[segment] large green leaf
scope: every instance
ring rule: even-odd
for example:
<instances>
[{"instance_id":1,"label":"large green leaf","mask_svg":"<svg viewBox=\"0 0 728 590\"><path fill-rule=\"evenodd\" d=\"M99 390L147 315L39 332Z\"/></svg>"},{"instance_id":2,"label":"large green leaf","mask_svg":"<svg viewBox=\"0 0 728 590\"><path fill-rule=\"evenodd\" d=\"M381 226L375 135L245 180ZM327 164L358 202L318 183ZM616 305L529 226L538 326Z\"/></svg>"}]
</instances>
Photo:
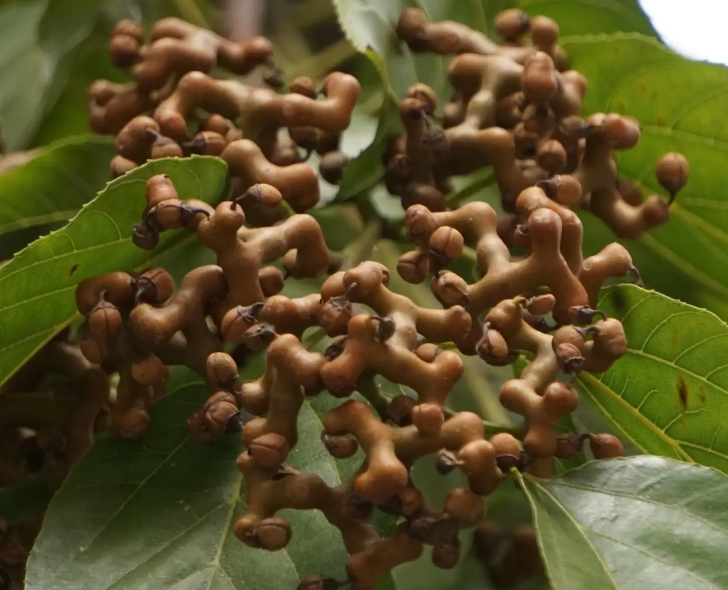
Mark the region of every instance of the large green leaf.
<instances>
[{"instance_id":1,"label":"large green leaf","mask_svg":"<svg viewBox=\"0 0 728 590\"><path fill-rule=\"evenodd\" d=\"M330 526L319 511L284 511L279 514L290 521L294 536L285 551L271 552L253 549L238 541L233 532L234 521L243 515L245 485L234 463L243 446L239 436L231 436L215 446L202 446L188 439L184 420L209 394L204 384L186 369L174 370L169 395L152 410L152 430L142 441L124 441L110 438L98 443L77 466L51 502L43 530L29 560L26 590L126 590L182 590L217 589L294 590L303 576L321 572L343 579L346 556L338 530ZM308 402L303 408L299 419L300 444L291 452L290 463L307 472L317 473L332 486L341 481L339 467L320 441L321 421ZM394 588L389 576L377 588Z\"/></svg>"},{"instance_id":2,"label":"large green leaf","mask_svg":"<svg viewBox=\"0 0 728 590\"><path fill-rule=\"evenodd\" d=\"M728 326L712 313L671 299L661 294L631 286L615 286L604 290L598 305L600 310L622 322L628 339L627 353L608 371L600 375L581 374L578 383L583 394L629 439L644 452L704 464L728 473L728 431L725 427L725 418L728 413Z\"/></svg>"},{"instance_id":3,"label":"large green leaf","mask_svg":"<svg viewBox=\"0 0 728 590\"><path fill-rule=\"evenodd\" d=\"M561 37L567 37L594 34L604 34L622 32L633 32L656 36L656 33L648 18L636 0L520 0L517 4L528 13L533 16L538 15L545 15L555 20L559 25Z\"/></svg>"},{"instance_id":4,"label":"large green leaf","mask_svg":"<svg viewBox=\"0 0 728 590\"><path fill-rule=\"evenodd\" d=\"M54 0L8 0L0 8L0 117L2 121L3 133L8 149L13 150L21 148L30 141L41 119L57 99L65 84L71 68L76 47L91 33L99 7L107 0L75 0L71 2L61 2Z\"/></svg>"},{"instance_id":5,"label":"large green leaf","mask_svg":"<svg viewBox=\"0 0 728 590\"><path fill-rule=\"evenodd\" d=\"M0 384L7 380L35 351L62 329L76 316L74 288L83 279L118 270L131 270L148 266L165 251L194 237L182 231L163 233L155 251L140 250L131 241L131 230L145 208L145 181L153 175L163 173L170 176L182 198L193 198L215 203L226 189L227 167L219 158L197 156L189 159L167 159L150 162L113 181L64 228L34 242L0 269Z\"/></svg>"},{"instance_id":6,"label":"large green leaf","mask_svg":"<svg viewBox=\"0 0 728 590\"><path fill-rule=\"evenodd\" d=\"M575 39L565 45L574 58L574 66L585 74L590 83L585 99L585 110L624 113L639 119L642 126L642 139L635 148L618 154L619 173L642 184L645 192L662 192L653 173L654 166L661 155L670 151L679 151L685 155L691 165L691 179L672 207L672 218L666 226L651 231L640 240L634 250L636 262L645 276L646 284L672 295L694 300L691 294L696 284L724 298L728 295L728 257L724 254L728 240L728 212L723 194L728 177L725 161L728 150L728 117L725 107L725 90L728 85L728 68L686 60L655 41L638 35L614 35L606 38L598 37ZM593 231L593 223L588 223L585 229L586 249L592 253L610 238L605 232Z\"/></svg>"},{"instance_id":7,"label":"large green leaf","mask_svg":"<svg viewBox=\"0 0 728 590\"><path fill-rule=\"evenodd\" d=\"M703 467L657 457L641 456L595 462L555 479L541 480L527 476L518 476L531 506L540 546L552 587L556 590L715 590L728 587L728 571L725 567L724 556L728 550L728 478L722 473Z\"/></svg>"},{"instance_id":8,"label":"large green leaf","mask_svg":"<svg viewBox=\"0 0 728 590\"><path fill-rule=\"evenodd\" d=\"M68 220L86 203L92 200L108 181L109 162L115 153L111 139L90 135L84 135L59 141L44 148L26 164L0 175L0 234L27 227Z\"/></svg>"}]
</instances>

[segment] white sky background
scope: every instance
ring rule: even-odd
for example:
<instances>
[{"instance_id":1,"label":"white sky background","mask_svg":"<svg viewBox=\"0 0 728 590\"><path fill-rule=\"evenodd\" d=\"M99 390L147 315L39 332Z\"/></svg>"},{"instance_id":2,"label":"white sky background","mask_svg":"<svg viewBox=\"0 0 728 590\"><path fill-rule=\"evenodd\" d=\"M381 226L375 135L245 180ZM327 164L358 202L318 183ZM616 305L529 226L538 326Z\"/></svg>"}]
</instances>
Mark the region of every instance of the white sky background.
<instances>
[{"instance_id":1,"label":"white sky background","mask_svg":"<svg viewBox=\"0 0 728 590\"><path fill-rule=\"evenodd\" d=\"M728 65L728 35L726 29L728 25L728 0L640 0L643 9L648 15L664 42L673 49L691 59L702 60Z\"/></svg>"}]
</instances>

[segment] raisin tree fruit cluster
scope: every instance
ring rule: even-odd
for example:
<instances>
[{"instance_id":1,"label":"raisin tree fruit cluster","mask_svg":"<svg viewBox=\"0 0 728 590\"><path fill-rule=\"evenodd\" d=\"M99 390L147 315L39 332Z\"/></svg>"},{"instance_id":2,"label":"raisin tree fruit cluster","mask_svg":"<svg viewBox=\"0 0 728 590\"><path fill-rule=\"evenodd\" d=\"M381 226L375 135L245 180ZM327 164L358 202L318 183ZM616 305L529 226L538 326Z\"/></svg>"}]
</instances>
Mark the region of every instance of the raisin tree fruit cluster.
<instances>
[{"instance_id":1,"label":"raisin tree fruit cluster","mask_svg":"<svg viewBox=\"0 0 728 590\"><path fill-rule=\"evenodd\" d=\"M435 566L452 569L460 559L460 531L477 527L481 558L494 580L521 554L534 555L533 531L520 531L505 540L490 532L483 501L516 469L544 477L552 476L554 458L574 457L588 443L596 459L622 455L620 442L606 434L559 433L558 424L580 404L574 380L581 372L604 373L625 353L627 344L622 325L596 308L599 290L607 280L640 278L627 249L614 242L592 257L583 257L580 208L593 212L620 238L633 238L668 221L670 203L687 180L690 168L681 154L666 154L656 165L656 176L671 198L643 197L637 188L619 176L613 152L632 148L640 138L640 122L624 115L599 113L581 116L587 79L569 66L554 21L509 10L497 16L500 43L455 22L430 23L419 9L406 9L400 16L396 34L412 51L456 55L447 73L453 96L440 112L434 91L421 83L412 87L399 106L405 132L390 141L384 158L386 187L405 209L404 235L409 247L394 269L370 260L349 264L329 248L319 223L308 212L319 203L319 174L305 159L313 150L322 154L320 174L335 183L348 160L337 149L359 96L359 81L348 73L332 72L318 85L308 78L295 79L284 92L211 76L223 70L241 76L261 66L274 86L281 86L269 41L260 37L240 45L174 18L157 22L148 41L138 22L118 22L110 47L113 64L129 71L133 81L123 86L99 80L91 87L91 125L97 132L115 135L117 151L110 168L117 177L153 158L206 154L221 157L228 165L232 189L228 199L213 205L183 197L166 175L153 176L146 184L146 206L131 232L137 247L153 251L162 231L187 231L216 256L216 263L194 268L177 285L163 267L135 273L125 269L81 281L76 291L76 306L87 321L78 335L60 334L8 383L0 399L0 485L8 485L44 469L59 482L101 429L128 440L143 437L153 426L148 410L164 395L172 366L188 366L208 383L210 398L188 415L187 428L196 442L212 445L227 436L240 436L246 446L236 465L245 480L245 512L234 525L239 541L263 551L280 551L298 538L280 510L319 510L340 533L348 554L345 581L314 575L302 581L299 590L328 590L349 583L354 590L371 590L393 567L419 558L430 545ZM449 399L462 374L464 355L494 366L509 365L523 354L532 362L517 376L502 385L499 403L524 419L520 435L489 431L477 413L451 411ZM322 443L335 460L364 455L354 477L332 488L316 474L301 472L287 460L296 445ZM501 193L503 215L481 200L456 207L448 198L453 177L491 168ZM442 474L460 469L468 485L451 490L441 507L429 504L411 477L412 466L419 460L434 462ZM297 418L305 400L325 395L340 400L324 417L321 441L300 441ZM441 307L425 308L389 287L392 272L411 284L428 283ZM242 380L231 347L265 353L265 370L256 380ZM281 294L288 279L325 277L320 290L295 299ZM384 537L370 523L377 510L394 516L397 528ZM467 279L451 269L468 252L476 259L477 277ZM388 399L379 391L377 377L415 392ZM306 330L317 330L328 338L322 351L303 344ZM20 534L0 527L0 547ZM18 578L20 569L0 552L0 559ZM47 375L54 374L51 386L37 393ZM535 557L528 571L541 572Z\"/></svg>"}]
</instances>

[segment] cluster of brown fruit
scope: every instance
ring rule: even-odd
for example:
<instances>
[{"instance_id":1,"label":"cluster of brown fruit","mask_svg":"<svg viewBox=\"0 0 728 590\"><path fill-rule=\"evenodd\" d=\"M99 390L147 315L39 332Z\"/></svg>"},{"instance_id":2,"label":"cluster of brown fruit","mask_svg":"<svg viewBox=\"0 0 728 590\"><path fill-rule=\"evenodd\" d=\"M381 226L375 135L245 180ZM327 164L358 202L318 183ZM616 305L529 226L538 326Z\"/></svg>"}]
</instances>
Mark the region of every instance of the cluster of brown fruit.
<instances>
[{"instance_id":1,"label":"cluster of brown fruit","mask_svg":"<svg viewBox=\"0 0 728 590\"><path fill-rule=\"evenodd\" d=\"M152 425L148 410L164 394L171 365L189 366L206 380L212 395L187 421L191 437L206 445L240 432L247 448L237 463L246 481L245 515L234 524L240 541L269 552L285 548L295 531L277 513L284 509L319 510L340 531L348 553L346 582L357 590L373 589L379 578L401 563L417 559L429 544L435 565L450 569L460 560L459 531L479 526L483 538L486 497L515 469L550 478L555 457L573 457L588 439L596 459L622 455L621 443L610 435L557 435L559 422L580 403L573 381L580 372L603 373L626 352L623 326L596 309L598 292L606 280L638 275L626 248L614 242L592 257L582 256L582 224L574 209L589 209L620 237L632 238L669 219L669 201L654 195L643 201L637 189L619 177L612 151L633 147L641 135L638 121L615 114L579 115L587 80L568 66L554 21L509 10L496 19L502 43L454 22L430 23L419 10L403 11L396 32L412 50L457 55L448 70L454 96L438 115L434 91L421 84L412 87L399 109L406 132L391 141L385 157L387 187L406 208L405 235L412 247L393 270L371 260L352 265L330 250L317 220L306 212L319 202L318 173L303 160L312 149L322 154L322 175L335 182L347 160L338 151L339 137L347 128L360 91L356 78L340 72L329 73L319 91L310 79L295 79L286 94L208 75L217 67L242 75L260 65L272 69L270 44L259 38L241 46L175 19L160 21L146 46L139 24L119 22L110 48L114 64L131 70L134 82L126 87L99 81L91 87L93 128L117 136L112 175L119 176L153 158L197 154L218 155L228 164L233 194L215 206L183 197L166 176L153 176L146 185L147 205L132 233L137 247L153 250L162 231L186 230L217 255L217 263L191 270L178 287L161 267L138 273L121 271L80 281L76 293L77 308L88 320L76 342L65 336L50 344L33 363L60 374L47 403L54 419L47 425L39 415L7 412L13 396L0 396L0 421L11 434L0 441L0 477L11 484L37 463L67 466L91 445L94 431L102 428L125 439L143 437ZM525 353L532 361L520 376L502 385L501 405L525 419L521 436L487 432L479 415L449 410L448 397L463 373L462 355L477 356L490 365L508 365ZM364 458L354 477L335 487L286 463L298 441L297 417L305 399L318 394L343 399L323 419L322 443L334 458L345 459L363 450ZM503 217L485 202L474 201L454 209L448 201L451 178L491 166L502 196ZM409 476L413 463L429 456L443 474L459 468L468 479L468 487L451 490L442 507L430 506ZM655 170L672 200L688 179L688 165L680 154L667 154ZM410 283L429 281L441 308L424 308L388 287L391 271ZM257 380L242 383L230 346L266 353L266 369ZM327 276L319 291L296 299L281 295L286 280ZM474 249L479 277L471 283L449 269L468 247ZM13 391L36 391L42 375L31 367L6 386ZM398 518L393 534L383 537L369 524L375 510ZM376 376L411 389L416 395L381 398ZM308 329L317 329L330 338L324 351L307 350L301 340ZM321 575L302 580L301 590L328 590L344 584ZM50 365L46 359L62 353L74 359L72 364ZM373 403L349 398L358 391Z\"/></svg>"},{"instance_id":2,"label":"cluster of brown fruit","mask_svg":"<svg viewBox=\"0 0 728 590\"><path fill-rule=\"evenodd\" d=\"M148 44L144 44L144 32L140 24L132 21L121 21L116 25L110 48L112 63L123 69L131 69L132 83L121 85L102 80L95 82L90 89L92 127L96 132L116 135L117 154L111 162L111 175L116 178L150 159L188 156L194 154L221 156L229 166L235 195L242 195L253 183L275 184L292 210L302 212L317 204L319 197L318 173L304 162L314 150L321 155L320 171L327 180L336 181L346 160L339 150L340 135L349 125L352 111L359 96L360 86L355 77L339 72L330 73L319 89L311 78L297 78L285 94L232 79L215 79L208 74L216 69L239 75L248 74L261 66L270 72L264 79L269 86L280 87L283 83L273 61L271 43L263 37L256 37L243 44L232 43L211 32L175 18L167 18L155 24ZM250 218L255 220L255 204L243 203ZM275 217L256 219L262 226L275 222Z\"/></svg>"}]
</instances>

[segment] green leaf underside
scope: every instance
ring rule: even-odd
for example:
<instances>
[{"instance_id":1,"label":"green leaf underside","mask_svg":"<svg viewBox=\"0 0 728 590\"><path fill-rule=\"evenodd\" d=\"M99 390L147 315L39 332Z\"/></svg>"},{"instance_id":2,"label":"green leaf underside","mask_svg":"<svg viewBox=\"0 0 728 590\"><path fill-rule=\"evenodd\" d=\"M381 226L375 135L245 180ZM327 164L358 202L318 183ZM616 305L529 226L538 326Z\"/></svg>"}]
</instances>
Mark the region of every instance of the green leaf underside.
<instances>
[{"instance_id":1,"label":"green leaf underside","mask_svg":"<svg viewBox=\"0 0 728 590\"><path fill-rule=\"evenodd\" d=\"M71 2L60 2L56 0L25 0L21 2L6 2L0 8L0 116L3 128L3 136L9 150L21 149L28 143L44 115L57 99L66 82L76 47L91 33L99 6L106 0L75 0Z\"/></svg>"},{"instance_id":2,"label":"green leaf underside","mask_svg":"<svg viewBox=\"0 0 728 590\"><path fill-rule=\"evenodd\" d=\"M21 228L69 219L86 203L92 200L108 181L109 160L114 156L113 144L109 138L91 135L84 135L63 140L48 146L30 161L24 165L0 174L0 234Z\"/></svg>"},{"instance_id":3,"label":"green leaf underside","mask_svg":"<svg viewBox=\"0 0 728 590\"><path fill-rule=\"evenodd\" d=\"M643 271L647 285L672 295L693 301L691 294L694 285L725 297L728 293L728 257L725 253L728 242L728 208L723 195L723 188L728 181L728 170L724 164L728 150L728 116L724 107L728 81L728 68L686 60L652 39L637 35L618 34L606 37L573 38L564 45L573 58L573 66L585 74L590 84L584 100L585 112L615 112L636 117L642 125L642 138L634 149L617 153L620 175L638 182L645 194L664 194L654 175L654 166L663 154L672 151L683 152L691 166L691 179L673 204L671 219L665 226L652 230L632 248L637 266ZM613 238L606 232L592 231L594 223L585 224L585 249L591 254ZM676 270L689 281L674 280Z\"/></svg>"},{"instance_id":4,"label":"green leaf underside","mask_svg":"<svg viewBox=\"0 0 728 590\"><path fill-rule=\"evenodd\" d=\"M542 553L552 586L560 590L583 590L589 588L605 590L719 590L728 587L728 570L724 566L724 557L728 549L728 478L723 474L708 468L659 457L639 456L590 463L558 478L541 480L528 476L518 476L531 507Z\"/></svg>"},{"instance_id":5,"label":"green leaf underside","mask_svg":"<svg viewBox=\"0 0 728 590\"><path fill-rule=\"evenodd\" d=\"M194 237L182 231L162 232L159 244L154 251L140 250L131 241L132 226L138 222L145 207L145 184L147 179L156 174L169 174L182 199L193 198L215 203L226 186L227 166L218 158L197 156L189 159L169 159L153 161L108 184L95 200L82 208L66 227L34 242L0 269L0 385L4 382L37 350L71 321L77 314L74 299L74 289L81 280L114 271L129 271L149 266L156 258L167 250Z\"/></svg>"},{"instance_id":6,"label":"green leaf underside","mask_svg":"<svg viewBox=\"0 0 728 590\"><path fill-rule=\"evenodd\" d=\"M728 429L724 426L728 411L728 326L712 313L669 298L661 294L631 286L616 286L603 290L598 308L623 323L628 342L627 353L608 371L600 375L580 375L578 382L580 390L611 423L644 452L707 465L728 473Z\"/></svg>"},{"instance_id":7,"label":"green leaf underside","mask_svg":"<svg viewBox=\"0 0 728 590\"><path fill-rule=\"evenodd\" d=\"M292 541L284 551L268 552L247 547L234 536L234 521L245 513L245 485L236 467L236 457L244 449L239 436L231 436L213 446L198 445L187 436L185 420L210 395L203 383L187 369L175 369L169 387L171 393L153 409L151 433L142 441L126 441L109 438L99 442L77 466L51 502L45 524L29 561L26 590L172 590L229 589L294 590L303 577L320 572L342 579L346 556L338 530L330 526L319 511L281 511L279 515L289 520L293 531ZM298 419L300 443L291 454L288 463L306 472L318 473L330 486L342 481L338 465L320 441L321 421L311 405L306 402ZM394 588L389 576L378 586L378 590Z\"/></svg>"}]
</instances>

